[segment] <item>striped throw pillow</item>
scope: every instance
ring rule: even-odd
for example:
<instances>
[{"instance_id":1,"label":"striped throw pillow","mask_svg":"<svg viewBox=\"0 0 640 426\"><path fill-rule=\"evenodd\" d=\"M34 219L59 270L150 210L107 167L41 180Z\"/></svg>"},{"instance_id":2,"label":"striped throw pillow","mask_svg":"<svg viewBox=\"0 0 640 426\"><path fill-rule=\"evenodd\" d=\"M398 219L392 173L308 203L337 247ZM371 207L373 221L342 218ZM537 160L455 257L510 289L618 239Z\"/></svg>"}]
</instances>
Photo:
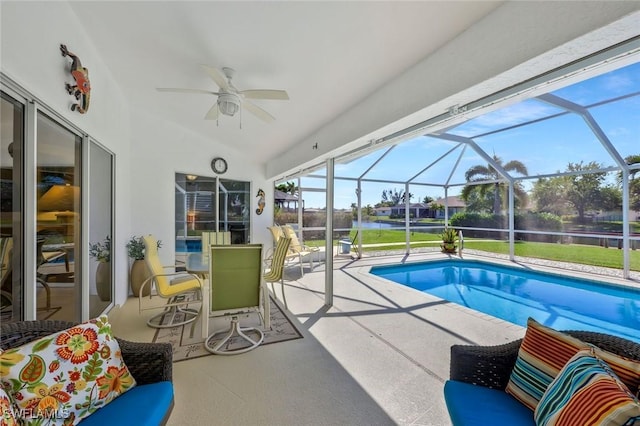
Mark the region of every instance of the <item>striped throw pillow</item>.
<instances>
[{"instance_id":1,"label":"striped throw pillow","mask_svg":"<svg viewBox=\"0 0 640 426\"><path fill-rule=\"evenodd\" d=\"M640 402L629 391L605 362L597 357L594 350L581 350L573 356L552 382L542 397L534 413L534 418L538 426L611 425L631 425L640 420Z\"/></svg>"},{"instance_id":2,"label":"striped throw pillow","mask_svg":"<svg viewBox=\"0 0 640 426\"><path fill-rule=\"evenodd\" d=\"M513 370L507 386L506 391L532 410L534 410L548 386L566 364L579 350L592 348L592 346L578 339L545 326L537 322L532 318L528 318L527 329ZM607 363L632 392L637 393L640 387L640 363L594 347L595 353Z\"/></svg>"}]
</instances>

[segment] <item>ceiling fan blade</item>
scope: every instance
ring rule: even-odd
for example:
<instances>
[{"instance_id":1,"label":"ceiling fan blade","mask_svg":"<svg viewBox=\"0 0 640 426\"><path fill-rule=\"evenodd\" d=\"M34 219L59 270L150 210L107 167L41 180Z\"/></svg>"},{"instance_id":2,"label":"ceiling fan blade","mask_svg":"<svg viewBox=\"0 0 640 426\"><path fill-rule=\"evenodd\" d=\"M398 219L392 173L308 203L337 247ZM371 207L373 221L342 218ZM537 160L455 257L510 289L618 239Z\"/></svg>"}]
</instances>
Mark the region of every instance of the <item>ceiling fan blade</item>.
<instances>
[{"instance_id":1,"label":"ceiling fan blade","mask_svg":"<svg viewBox=\"0 0 640 426\"><path fill-rule=\"evenodd\" d=\"M219 114L219 110L218 103L216 102L207 113L205 116L206 121L207 120L215 120L218 118Z\"/></svg>"},{"instance_id":2,"label":"ceiling fan blade","mask_svg":"<svg viewBox=\"0 0 640 426\"><path fill-rule=\"evenodd\" d=\"M275 121L275 117L274 117L265 110L250 102L243 99L242 107L262 120L268 123Z\"/></svg>"},{"instance_id":3,"label":"ceiling fan blade","mask_svg":"<svg viewBox=\"0 0 640 426\"><path fill-rule=\"evenodd\" d=\"M289 100L289 97L286 91L282 90L255 89L254 89L252 90L243 90L238 92L246 98L251 99L257 99L280 100Z\"/></svg>"},{"instance_id":4,"label":"ceiling fan blade","mask_svg":"<svg viewBox=\"0 0 640 426\"><path fill-rule=\"evenodd\" d=\"M203 94L220 95L218 94L220 93L211 91L199 89L174 88L156 88L157 91L162 92L184 93L192 93Z\"/></svg>"},{"instance_id":5,"label":"ceiling fan blade","mask_svg":"<svg viewBox=\"0 0 640 426\"><path fill-rule=\"evenodd\" d=\"M229 91L230 86L225 75L221 71L216 68L211 67L207 65L201 64L201 66L214 81L220 88L225 91Z\"/></svg>"}]
</instances>

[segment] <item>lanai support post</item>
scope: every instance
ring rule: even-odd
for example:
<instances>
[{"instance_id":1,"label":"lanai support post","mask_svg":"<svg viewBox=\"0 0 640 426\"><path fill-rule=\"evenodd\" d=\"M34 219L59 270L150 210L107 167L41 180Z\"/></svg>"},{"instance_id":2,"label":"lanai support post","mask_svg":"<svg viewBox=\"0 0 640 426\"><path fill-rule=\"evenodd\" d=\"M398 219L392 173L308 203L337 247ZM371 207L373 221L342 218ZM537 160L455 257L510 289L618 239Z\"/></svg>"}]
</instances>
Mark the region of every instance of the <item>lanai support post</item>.
<instances>
[{"instance_id":1,"label":"lanai support post","mask_svg":"<svg viewBox=\"0 0 640 426\"><path fill-rule=\"evenodd\" d=\"M410 229L410 206L409 187L409 183L405 183L405 191L404 195L405 201L405 244L406 242L405 249L405 253L408 254L410 253L410 238L411 240L410 234L411 230Z\"/></svg>"},{"instance_id":2,"label":"lanai support post","mask_svg":"<svg viewBox=\"0 0 640 426\"><path fill-rule=\"evenodd\" d=\"M508 213L509 225L509 252L510 260L513 261L515 260L515 234L514 230L515 226L515 213L514 190L514 183L511 179L509 182Z\"/></svg>"},{"instance_id":3,"label":"lanai support post","mask_svg":"<svg viewBox=\"0 0 640 426\"><path fill-rule=\"evenodd\" d=\"M326 224L325 247L325 305L329 307L333 305L333 276L334 272L333 267L333 239L334 227L333 223L334 201L334 158L330 158L326 160Z\"/></svg>"},{"instance_id":4,"label":"lanai support post","mask_svg":"<svg viewBox=\"0 0 640 426\"><path fill-rule=\"evenodd\" d=\"M629 191L629 172L627 168L622 170L622 207L623 229L622 231L623 235L623 277L626 279L630 279L630 221L629 212L630 208Z\"/></svg>"},{"instance_id":5,"label":"lanai support post","mask_svg":"<svg viewBox=\"0 0 640 426\"><path fill-rule=\"evenodd\" d=\"M361 225L362 221L362 200L361 196L362 192L361 181L360 177L357 181L356 196L357 194L357 234L358 238L357 242L358 246L358 258L361 258L362 248L362 229Z\"/></svg>"}]
</instances>

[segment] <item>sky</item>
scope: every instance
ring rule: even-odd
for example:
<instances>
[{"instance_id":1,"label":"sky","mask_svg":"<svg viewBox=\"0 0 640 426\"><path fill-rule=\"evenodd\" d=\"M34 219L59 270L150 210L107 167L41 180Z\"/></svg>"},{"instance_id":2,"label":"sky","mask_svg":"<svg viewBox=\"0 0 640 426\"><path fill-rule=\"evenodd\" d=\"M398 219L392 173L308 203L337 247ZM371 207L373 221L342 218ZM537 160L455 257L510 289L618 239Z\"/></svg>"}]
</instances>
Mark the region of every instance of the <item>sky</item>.
<instances>
[{"instance_id":1,"label":"sky","mask_svg":"<svg viewBox=\"0 0 640 426\"><path fill-rule=\"evenodd\" d=\"M537 99L528 99L481 115L450 129L448 133L468 138L473 137L473 141L490 156L496 155L506 163L511 160L521 161L527 167L529 176L550 174L566 170L568 163L590 162L595 161L606 167L615 166L615 162L582 117L574 113L564 113L565 109ZM629 155L640 154L640 62L631 64L551 92L551 94L582 106L589 106L588 110L613 146L623 158ZM428 136L419 136L399 144L386 154L382 160L366 174L366 178L391 180L403 182L413 178L415 182L434 184L464 184L464 172L474 165L487 165L486 161L468 145ZM335 163L335 176L359 177L387 151L387 147L345 164ZM300 179L306 208L322 208L326 205L325 192L305 191L304 188L324 189L324 179L305 177ZM362 182L362 206L380 203L383 189L404 191L404 183L380 183ZM335 209L348 208L357 201L354 181L335 180ZM436 199L444 196L444 188L436 186L411 185L410 192L414 195L410 202L421 202L426 195ZM558 116L491 134L486 133L558 114ZM447 195L458 195L463 186L451 186ZM525 188L530 189L535 179L523 181ZM599 105L602 101L623 97L613 102ZM615 173L610 173L609 182L615 182ZM313 174L324 176L326 171L322 170Z\"/></svg>"}]
</instances>

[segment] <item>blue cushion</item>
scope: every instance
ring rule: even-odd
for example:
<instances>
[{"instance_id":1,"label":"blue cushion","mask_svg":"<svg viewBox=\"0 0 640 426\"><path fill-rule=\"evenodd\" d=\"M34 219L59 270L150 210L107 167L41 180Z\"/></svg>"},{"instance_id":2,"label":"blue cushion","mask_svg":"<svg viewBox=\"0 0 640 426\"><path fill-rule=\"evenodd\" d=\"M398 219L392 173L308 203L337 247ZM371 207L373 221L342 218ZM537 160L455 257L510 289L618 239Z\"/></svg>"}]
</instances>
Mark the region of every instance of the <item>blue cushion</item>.
<instances>
[{"instance_id":1,"label":"blue cushion","mask_svg":"<svg viewBox=\"0 0 640 426\"><path fill-rule=\"evenodd\" d=\"M450 380L445 383L444 394L447 407L451 421L454 426L484 426L489 425L496 426L505 425L512 426L516 425L520 426L535 425L533 411L521 403L503 390L497 390L456 381Z\"/></svg>"},{"instance_id":2,"label":"blue cushion","mask_svg":"<svg viewBox=\"0 0 640 426\"><path fill-rule=\"evenodd\" d=\"M116 424L120 426L157 425L163 424L173 406L173 386L171 382L166 381L136 386L107 405L101 408L82 421L82 425L97 425Z\"/></svg>"}]
</instances>

